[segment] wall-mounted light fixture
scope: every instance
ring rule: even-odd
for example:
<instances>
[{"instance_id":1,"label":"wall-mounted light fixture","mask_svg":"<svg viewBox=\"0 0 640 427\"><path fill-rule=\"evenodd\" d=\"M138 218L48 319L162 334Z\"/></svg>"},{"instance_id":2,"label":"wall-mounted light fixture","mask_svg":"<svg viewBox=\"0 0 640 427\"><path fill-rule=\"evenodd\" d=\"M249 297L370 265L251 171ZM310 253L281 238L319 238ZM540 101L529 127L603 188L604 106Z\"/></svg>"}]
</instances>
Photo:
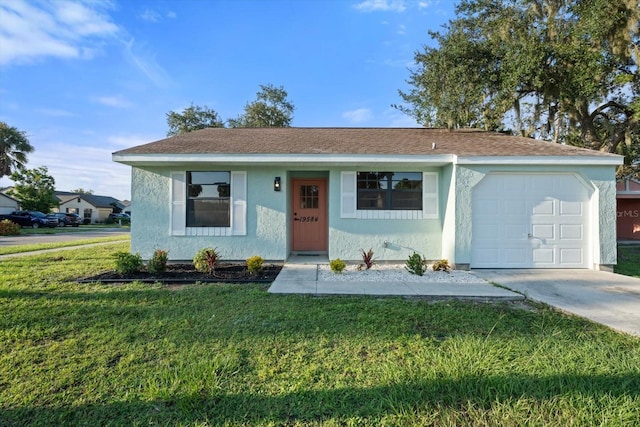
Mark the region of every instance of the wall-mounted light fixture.
<instances>
[{"instance_id":1,"label":"wall-mounted light fixture","mask_svg":"<svg viewBox=\"0 0 640 427\"><path fill-rule=\"evenodd\" d=\"M274 191L280 191L281 189L281 178L279 177L275 177L274 182Z\"/></svg>"}]
</instances>

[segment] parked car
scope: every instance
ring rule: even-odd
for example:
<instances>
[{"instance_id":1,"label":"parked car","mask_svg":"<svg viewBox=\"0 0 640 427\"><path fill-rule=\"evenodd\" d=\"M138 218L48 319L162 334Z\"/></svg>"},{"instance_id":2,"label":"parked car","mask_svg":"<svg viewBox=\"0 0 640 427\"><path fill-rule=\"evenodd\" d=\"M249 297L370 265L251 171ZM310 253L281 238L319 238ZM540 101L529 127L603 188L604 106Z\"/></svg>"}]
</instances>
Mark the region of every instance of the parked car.
<instances>
[{"instance_id":1,"label":"parked car","mask_svg":"<svg viewBox=\"0 0 640 427\"><path fill-rule=\"evenodd\" d=\"M0 220L7 219L23 227L30 227L35 228L44 227L48 227L52 228L57 227L58 223L57 219L51 218L39 211L15 211L8 215L1 215Z\"/></svg>"},{"instance_id":2,"label":"parked car","mask_svg":"<svg viewBox=\"0 0 640 427\"><path fill-rule=\"evenodd\" d=\"M126 220L130 220L130 216L128 214L124 213L111 213L108 218L114 220L120 220L118 219Z\"/></svg>"},{"instance_id":3,"label":"parked car","mask_svg":"<svg viewBox=\"0 0 640 427\"><path fill-rule=\"evenodd\" d=\"M78 215L74 213L56 212L58 213L52 213L46 216L53 218L55 218L58 223L58 226L63 227L70 225L74 227L78 227L82 222L82 218Z\"/></svg>"}]
</instances>

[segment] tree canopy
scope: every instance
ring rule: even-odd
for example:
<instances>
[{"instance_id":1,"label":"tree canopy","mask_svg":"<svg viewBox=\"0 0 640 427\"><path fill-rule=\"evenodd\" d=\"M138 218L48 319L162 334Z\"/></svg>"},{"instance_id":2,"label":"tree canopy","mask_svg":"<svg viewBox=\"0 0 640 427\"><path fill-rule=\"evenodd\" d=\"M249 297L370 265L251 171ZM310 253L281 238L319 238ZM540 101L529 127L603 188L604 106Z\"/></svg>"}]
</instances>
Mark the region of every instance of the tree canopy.
<instances>
[{"instance_id":1,"label":"tree canopy","mask_svg":"<svg viewBox=\"0 0 640 427\"><path fill-rule=\"evenodd\" d=\"M167 114L167 122L169 129L166 136L173 136L201 129L214 127L224 127L224 122L219 118L218 113L206 106L202 107L193 105L184 109L181 114L171 111Z\"/></svg>"},{"instance_id":2,"label":"tree canopy","mask_svg":"<svg viewBox=\"0 0 640 427\"><path fill-rule=\"evenodd\" d=\"M294 106L287 98L288 94L282 86L278 87L270 85L260 85L261 90L256 95L256 100L245 105L243 114L234 119L227 119L229 127L290 127L293 119ZM167 122L169 129L167 136L172 136L201 129L213 127L225 127L225 123L213 109L192 105L179 113L171 111L167 114Z\"/></svg>"},{"instance_id":3,"label":"tree canopy","mask_svg":"<svg viewBox=\"0 0 640 427\"><path fill-rule=\"evenodd\" d=\"M29 142L24 131L20 131L16 127L12 127L4 122L0 122L0 178L11 175L15 171L23 169L27 162L27 154L33 152L34 149Z\"/></svg>"},{"instance_id":4,"label":"tree canopy","mask_svg":"<svg viewBox=\"0 0 640 427\"><path fill-rule=\"evenodd\" d=\"M244 113L237 118L228 120L230 127L290 127L293 119L294 105L286 99L288 95L283 86L277 87L270 85L260 85L261 90L256 95L256 100L245 105L244 109Z\"/></svg>"},{"instance_id":5,"label":"tree canopy","mask_svg":"<svg viewBox=\"0 0 640 427\"><path fill-rule=\"evenodd\" d=\"M640 127L640 75L638 69L640 58L639 0L462 0L456 8L456 18L448 23L441 32L429 32L437 47L426 46L415 55L416 66L408 79L412 90L399 93L406 104L397 107L425 126L476 127L491 130L510 130L515 133L625 155L627 165L639 161Z\"/></svg>"},{"instance_id":6,"label":"tree canopy","mask_svg":"<svg viewBox=\"0 0 640 427\"><path fill-rule=\"evenodd\" d=\"M26 210L34 210L46 213L59 203L55 196L55 181L53 177L49 175L47 167L43 166L34 169L25 169L13 172L9 178L15 182L15 186L10 191L10 195L19 200L22 208Z\"/></svg>"}]
</instances>

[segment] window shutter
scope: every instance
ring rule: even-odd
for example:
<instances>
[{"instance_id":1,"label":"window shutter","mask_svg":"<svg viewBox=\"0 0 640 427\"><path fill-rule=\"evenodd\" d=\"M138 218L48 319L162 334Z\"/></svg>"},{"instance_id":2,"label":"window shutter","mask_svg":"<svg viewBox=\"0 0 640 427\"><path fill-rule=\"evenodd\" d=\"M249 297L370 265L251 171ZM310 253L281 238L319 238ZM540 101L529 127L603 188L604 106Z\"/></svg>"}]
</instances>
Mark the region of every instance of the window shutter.
<instances>
[{"instance_id":1,"label":"window shutter","mask_svg":"<svg viewBox=\"0 0 640 427\"><path fill-rule=\"evenodd\" d=\"M171 172L171 235L186 235L186 172Z\"/></svg>"},{"instance_id":2,"label":"window shutter","mask_svg":"<svg viewBox=\"0 0 640 427\"><path fill-rule=\"evenodd\" d=\"M356 172L341 172L341 218L356 218L357 202L357 187Z\"/></svg>"},{"instance_id":3,"label":"window shutter","mask_svg":"<svg viewBox=\"0 0 640 427\"><path fill-rule=\"evenodd\" d=\"M423 172L423 217L426 219L437 219L439 216L438 189L438 174L433 172Z\"/></svg>"},{"instance_id":4,"label":"window shutter","mask_svg":"<svg viewBox=\"0 0 640 427\"><path fill-rule=\"evenodd\" d=\"M247 207L247 171L231 171L231 235L246 235Z\"/></svg>"}]
</instances>

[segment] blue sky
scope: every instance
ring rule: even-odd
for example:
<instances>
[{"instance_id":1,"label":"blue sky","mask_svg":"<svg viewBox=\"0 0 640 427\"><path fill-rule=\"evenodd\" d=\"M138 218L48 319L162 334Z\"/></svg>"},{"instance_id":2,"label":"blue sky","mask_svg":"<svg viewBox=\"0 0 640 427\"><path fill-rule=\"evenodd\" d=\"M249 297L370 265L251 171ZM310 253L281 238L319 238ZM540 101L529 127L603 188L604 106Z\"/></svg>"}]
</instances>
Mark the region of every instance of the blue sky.
<instances>
[{"instance_id":1,"label":"blue sky","mask_svg":"<svg viewBox=\"0 0 640 427\"><path fill-rule=\"evenodd\" d=\"M415 52L431 42L428 33L453 18L454 0L176 0L138 0L34 1L3 0L0 4L0 120L25 131L36 151L29 156L28 168L47 166L58 190L67 191L79 187L121 199L130 198L130 168L111 161L111 152L164 138L167 132L166 113L181 110L192 104L213 108L224 120L241 114L246 103L254 100L261 84L283 85L295 107L293 127L395 127L416 126L415 122L390 106L399 102L398 89L408 89L406 82ZM0 187L13 184L7 177L0 179Z\"/></svg>"}]
</instances>

